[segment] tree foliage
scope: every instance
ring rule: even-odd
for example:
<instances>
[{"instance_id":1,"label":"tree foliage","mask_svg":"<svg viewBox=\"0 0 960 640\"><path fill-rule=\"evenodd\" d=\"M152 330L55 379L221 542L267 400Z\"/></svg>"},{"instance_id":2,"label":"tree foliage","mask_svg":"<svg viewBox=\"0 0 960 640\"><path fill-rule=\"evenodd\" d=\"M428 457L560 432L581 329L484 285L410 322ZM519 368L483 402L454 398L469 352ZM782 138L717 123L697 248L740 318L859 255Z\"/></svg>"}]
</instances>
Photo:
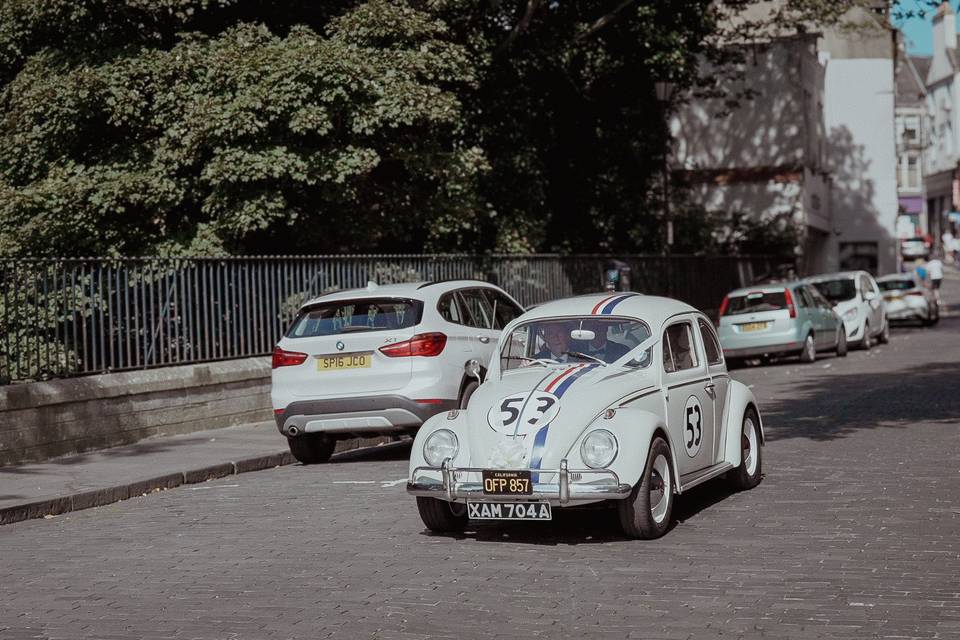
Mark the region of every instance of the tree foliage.
<instances>
[{"instance_id":1,"label":"tree foliage","mask_svg":"<svg viewBox=\"0 0 960 640\"><path fill-rule=\"evenodd\" d=\"M392 0L4 0L0 5L0 255L50 255L243 252L260 253L439 250L657 250L660 239L658 180L667 138L653 83L667 79L681 89L699 82L697 60L724 56L724 6L708 1ZM802 0L803 11L823 0Z\"/></svg>"}]
</instances>

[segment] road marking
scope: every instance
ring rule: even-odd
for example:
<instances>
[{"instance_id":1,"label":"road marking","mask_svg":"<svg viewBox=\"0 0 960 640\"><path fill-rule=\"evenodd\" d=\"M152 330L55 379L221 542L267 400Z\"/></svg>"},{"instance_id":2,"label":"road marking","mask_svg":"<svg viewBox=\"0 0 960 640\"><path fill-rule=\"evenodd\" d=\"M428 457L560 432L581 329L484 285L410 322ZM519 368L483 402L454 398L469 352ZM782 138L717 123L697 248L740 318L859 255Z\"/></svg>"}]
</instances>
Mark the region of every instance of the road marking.
<instances>
[{"instance_id":1,"label":"road marking","mask_svg":"<svg viewBox=\"0 0 960 640\"><path fill-rule=\"evenodd\" d=\"M406 476L397 480L389 481L381 481L381 488L387 488L396 486L407 481Z\"/></svg>"},{"instance_id":2,"label":"road marking","mask_svg":"<svg viewBox=\"0 0 960 640\"><path fill-rule=\"evenodd\" d=\"M333 484L374 484L378 481L369 480L371 481L363 480L348 480L344 481L333 481Z\"/></svg>"}]
</instances>

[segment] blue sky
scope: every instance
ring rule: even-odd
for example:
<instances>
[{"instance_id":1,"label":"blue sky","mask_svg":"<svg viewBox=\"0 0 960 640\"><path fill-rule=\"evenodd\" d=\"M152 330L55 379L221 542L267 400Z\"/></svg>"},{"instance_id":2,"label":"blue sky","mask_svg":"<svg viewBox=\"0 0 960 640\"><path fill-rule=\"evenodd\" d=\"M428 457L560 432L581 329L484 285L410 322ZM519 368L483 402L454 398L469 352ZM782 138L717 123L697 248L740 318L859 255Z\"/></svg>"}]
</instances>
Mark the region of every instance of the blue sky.
<instances>
[{"instance_id":1,"label":"blue sky","mask_svg":"<svg viewBox=\"0 0 960 640\"><path fill-rule=\"evenodd\" d=\"M913 17L909 19L900 21L894 19L893 23L904 32L908 53L912 55L932 55L932 19L936 9L928 4L927 0L900 0L896 3L901 9L917 12L922 10L927 14L923 17ZM952 5L957 9L957 2L953 1Z\"/></svg>"}]
</instances>

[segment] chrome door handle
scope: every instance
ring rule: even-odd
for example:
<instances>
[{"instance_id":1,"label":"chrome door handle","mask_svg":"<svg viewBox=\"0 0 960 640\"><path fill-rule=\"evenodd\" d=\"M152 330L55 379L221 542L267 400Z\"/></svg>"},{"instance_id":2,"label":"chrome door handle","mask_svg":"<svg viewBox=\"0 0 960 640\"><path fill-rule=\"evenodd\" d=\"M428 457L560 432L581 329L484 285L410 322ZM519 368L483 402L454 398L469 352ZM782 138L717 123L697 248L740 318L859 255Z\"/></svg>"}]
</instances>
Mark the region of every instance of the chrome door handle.
<instances>
[{"instance_id":1,"label":"chrome door handle","mask_svg":"<svg viewBox=\"0 0 960 640\"><path fill-rule=\"evenodd\" d=\"M478 339L480 343L486 344L490 342L490 338L487 336L478 336Z\"/></svg>"},{"instance_id":2,"label":"chrome door handle","mask_svg":"<svg viewBox=\"0 0 960 640\"><path fill-rule=\"evenodd\" d=\"M715 385L712 383L707 383L704 387L704 388L709 395L714 396L715 394Z\"/></svg>"}]
</instances>

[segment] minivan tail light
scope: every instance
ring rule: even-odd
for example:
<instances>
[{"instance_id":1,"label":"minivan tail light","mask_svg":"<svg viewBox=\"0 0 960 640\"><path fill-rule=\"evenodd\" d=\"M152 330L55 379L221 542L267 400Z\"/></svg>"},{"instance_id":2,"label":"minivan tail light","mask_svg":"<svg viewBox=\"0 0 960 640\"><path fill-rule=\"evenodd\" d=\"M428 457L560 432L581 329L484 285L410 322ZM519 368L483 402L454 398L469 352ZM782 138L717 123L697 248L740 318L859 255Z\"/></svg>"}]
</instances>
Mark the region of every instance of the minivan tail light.
<instances>
[{"instance_id":1,"label":"minivan tail light","mask_svg":"<svg viewBox=\"0 0 960 640\"><path fill-rule=\"evenodd\" d=\"M727 310L729 303L729 296L724 296L719 308L719 315L720 317L724 316Z\"/></svg>"},{"instance_id":2,"label":"minivan tail light","mask_svg":"<svg viewBox=\"0 0 960 640\"><path fill-rule=\"evenodd\" d=\"M444 349L447 339L446 335L439 332L414 335L411 339L382 347L378 351L389 357L405 357L418 356L431 357L439 355Z\"/></svg>"},{"instance_id":3,"label":"minivan tail light","mask_svg":"<svg viewBox=\"0 0 960 640\"><path fill-rule=\"evenodd\" d=\"M278 346L273 350L272 361L272 369L289 366L294 366L302 364L308 357L306 353L287 351Z\"/></svg>"},{"instance_id":4,"label":"minivan tail light","mask_svg":"<svg viewBox=\"0 0 960 640\"><path fill-rule=\"evenodd\" d=\"M790 289L785 289L784 292L790 318L796 318L797 314L792 295Z\"/></svg>"}]
</instances>

